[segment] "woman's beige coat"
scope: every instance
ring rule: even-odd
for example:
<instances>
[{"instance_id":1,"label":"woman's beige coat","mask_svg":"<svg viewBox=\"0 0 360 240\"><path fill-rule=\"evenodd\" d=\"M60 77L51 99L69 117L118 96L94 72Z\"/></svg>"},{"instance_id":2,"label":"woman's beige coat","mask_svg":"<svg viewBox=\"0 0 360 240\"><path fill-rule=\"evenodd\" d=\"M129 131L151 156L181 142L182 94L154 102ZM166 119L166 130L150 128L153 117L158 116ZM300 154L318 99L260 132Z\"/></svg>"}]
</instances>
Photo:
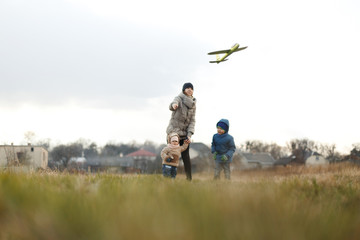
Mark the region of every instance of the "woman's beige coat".
<instances>
[{"instance_id":1,"label":"woman's beige coat","mask_svg":"<svg viewBox=\"0 0 360 240\"><path fill-rule=\"evenodd\" d=\"M169 134L172 132L177 132L182 139L187 137L191 137L194 133L195 129L195 123L196 103L196 99L188 96L181 92L177 97L175 97L173 101L170 105L169 108L172 112L171 118L166 132ZM172 106L175 102L178 106L178 107L175 111Z\"/></svg>"}]
</instances>

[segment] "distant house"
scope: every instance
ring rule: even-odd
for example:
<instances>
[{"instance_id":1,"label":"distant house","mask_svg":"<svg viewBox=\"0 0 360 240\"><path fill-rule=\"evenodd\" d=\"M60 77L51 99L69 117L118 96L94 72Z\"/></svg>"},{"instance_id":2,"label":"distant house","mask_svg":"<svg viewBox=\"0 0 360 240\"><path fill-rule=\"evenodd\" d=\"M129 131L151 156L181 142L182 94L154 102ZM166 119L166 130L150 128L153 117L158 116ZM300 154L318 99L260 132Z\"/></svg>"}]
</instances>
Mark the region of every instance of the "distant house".
<instances>
[{"instance_id":1,"label":"distant house","mask_svg":"<svg viewBox=\"0 0 360 240\"><path fill-rule=\"evenodd\" d=\"M67 168L70 170L85 170L86 158L84 157L71 157L68 163Z\"/></svg>"},{"instance_id":2,"label":"distant house","mask_svg":"<svg viewBox=\"0 0 360 240\"><path fill-rule=\"evenodd\" d=\"M109 171L113 172L126 173L146 173L150 171L156 159L157 155L154 153L142 149L131 153L123 157L117 156L110 157L106 157L90 158L86 160L85 168L90 172Z\"/></svg>"},{"instance_id":3,"label":"distant house","mask_svg":"<svg viewBox=\"0 0 360 240\"><path fill-rule=\"evenodd\" d=\"M309 166L310 165L325 165L329 164L329 161L322 156L323 155L317 154L313 154L313 155L307 158L305 164L305 165Z\"/></svg>"},{"instance_id":4,"label":"distant house","mask_svg":"<svg viewBox=\"0 0 360 240\"><path fill-rule=\"evenodd\" d=\"M360 164L360 150L357 148L355 148L351 150L350 155L345 156L343 160L345 161L349 161L356 164Z\"/></svg>"},{"instance_id":5,"label":"distant house","mask_svg":"<svg viewBox=\"0 0 360 240\"><path fill-rule=\"evenodd\" d=\"M141 173L143 173L147 172L149 165L151 165L156 159L157 154L144 150L145 149L140 149L140 150L133 152L125 156L125 157L130 158L132 159L133 163L131 167L136 168L134 169L139 169Z\"/></svg>"},{"instance_id":6,"label":"distant house","mask_svg":"<svg viewBox=\"0 0 360 240\"><path fill-rule=\"evenodd\" d=\"M85 169L89 172L102 172L104 171L122 173L140 173L140 170L134 169L133 166L133 159L130 157L124 157L117 156L113 157L104 157L90 158L86 159L86 161L84 165Z\"/></svg>"},{"instance_id":7,"label":"distant house","mask_svg":"<svg viewBox=\"0 0 360 240\"><path fill-rule=\"evenodd\" d=\"M244 163L245 167L248 168L265 168L273 166L275 162L274 158L268 153L252 153L240 152L241 162Z\"/></svg>"},{"instance_id":8,"label":"distant house","mask_svg":"<svg viewBox=\"0 0 360 240\"><path fill-rule=\"evenodd\" d=\"M329 164L329 161L324 157L320 154L316 152L308 151L304 156L304 160L300 161L297 161L297 156L293 155L276 160L276 161L274 165L281 166L304 164L309 166L310 165L318 165Z\"/></svg>"},{"instance_id":9,"label":"distant house","mask_svg":"<svg viewBox=\"0 0 360 240\"><path fill-rule=\"evenodd\" d=\"M286 166L292 163L294 163L294 162L296 158L296 156L292 155L288 157L283 157L275 161L274 165L277 166Z\"/></svg>"},{"instance_id":10,"label":"distant house","mask_svg":"<svg viewBox=\"0 0 360 240\"><path fill-rule=\"evenodd\" d=\"M194 142L193 144L192 142L189 151L190 156L191 160L191 164L192 172L211 171L213 171L214 165L214 161L212 157L211 150L209 147L202 143L200 143ZM180 163L180 167L179 170L182 171L183 166L183 162L181 159Z\"/></svg>"},{"instance_id":11,"label":"distant house","mask_svg":"<svg viewBox=\"0 0 360 240\"><path fill-rule=\"evenodd\" d=\"M14 167L23 166L28 167L34 169L46 169L48 165L48 151L44 148L40 146L33 146L30 144L26 145L0 145L0 167Z\"/></svg>"}]
</instances>

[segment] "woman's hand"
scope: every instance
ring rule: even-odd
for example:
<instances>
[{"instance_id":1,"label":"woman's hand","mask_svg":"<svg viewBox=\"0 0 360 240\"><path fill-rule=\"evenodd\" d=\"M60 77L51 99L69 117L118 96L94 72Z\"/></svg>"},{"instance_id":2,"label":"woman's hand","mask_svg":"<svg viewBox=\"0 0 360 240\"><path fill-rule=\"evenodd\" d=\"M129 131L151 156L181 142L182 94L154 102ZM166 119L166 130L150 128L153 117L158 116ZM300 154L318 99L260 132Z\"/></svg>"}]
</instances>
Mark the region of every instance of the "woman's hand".
<instances>
[{"instance_id":1,"label":"woman's hand","mask_svg":"<svg viewBox=\"0 0 360 240\"><path fill-rule=\"evenodd\" d=\"M174 103L173 105L172 103L172 107L175 111L178 107L178 104Z\"/></svg>"},{"instance_id":2,"label":"woman's hand","mask_svg":"<svg viewBox=\"0 0 360 240\"><path fill-rule=\"evenodd\" d=\"M184 142L188 144L192 143L191 142L191 138L189 137L188 137L187 138Z\"/></svg>"}]
</instances>

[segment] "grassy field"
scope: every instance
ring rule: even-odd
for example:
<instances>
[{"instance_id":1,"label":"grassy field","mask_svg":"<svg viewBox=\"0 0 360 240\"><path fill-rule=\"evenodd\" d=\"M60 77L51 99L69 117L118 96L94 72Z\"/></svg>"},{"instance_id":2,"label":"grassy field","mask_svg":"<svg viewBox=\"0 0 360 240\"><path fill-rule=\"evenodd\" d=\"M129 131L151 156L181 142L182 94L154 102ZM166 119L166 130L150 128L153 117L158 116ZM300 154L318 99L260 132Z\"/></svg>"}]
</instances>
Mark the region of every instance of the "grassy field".
<instances>
[{"instance_id":1,"label":"grassy field","mask_svg":"<svg viewBox=\"0 0 360 240\"><path fill-rule=\"evenodd\" d=\"M87 175L73 175L57 173L14 173L10 171L0 172L0 239L145 239L149 240L176 239L186 240L205 239L292 239L359 239L360 233L360 168L352 165L338 164L326 167L316 168L297 167L239 172L233 172L231 181L212 181L212 174L194 174L194 181L188 182L182 174L175 180L165 179L160 175L111 175L107 174Z\"/></svg>"}]
</instances>

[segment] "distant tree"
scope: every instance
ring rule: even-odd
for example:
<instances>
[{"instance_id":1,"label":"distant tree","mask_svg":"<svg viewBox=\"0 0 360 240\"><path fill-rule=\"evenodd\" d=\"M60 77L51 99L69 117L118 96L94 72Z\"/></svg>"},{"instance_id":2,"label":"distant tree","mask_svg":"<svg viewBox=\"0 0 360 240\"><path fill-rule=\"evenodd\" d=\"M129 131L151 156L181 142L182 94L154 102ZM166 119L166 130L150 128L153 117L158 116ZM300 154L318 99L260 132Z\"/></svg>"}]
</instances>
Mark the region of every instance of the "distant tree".
<instances>
[{"instance_id":1,"label":"distant tree","mask_svg":"<svg viewBox=\"0 0 360 240\"><path fill-rule=\"evenodd\" d=\"M276 144L277 143L273 143L269 145L269 147L268 151L274 159L278 160L279 159L286 156L287 154L286 148L284 147L282 147Z\"/></svg>"},{"instance_id":2,"label":"distant tree","mask_svg":"<svg viewBox=\"0 0 360 240\"><path fill-rule=\"evenodd\" d=\"M144 142L144 144L139 148L145 149L143 150L149 151L155 153L156 153L157 147L157 145L153 142L148 140Z\"/></svg>"},{"instance_id":3,"label":"distant tree","mask_svg":"<svg viewBox=\"0 0 360 240\"><path fill-rule=\"evenodd\" d=\"M54 147L50 154L51 154L52 160L60 164L63 164L64 167L67 167L69 162L72 157L81 157L83 152L83 145L79 143L71 143L73 144L65 145L61 145Z\"/></svg>"},{"instance_id":4,"label":"distant tree","mask_svg":"<svg viewBox=\"0 0 360 240\"><path fill-rule=\"evenodd\" d=\"M262 152L264 152L264 143L260 141L256 140L249 140L245 142L245 147L246 151L257 153Z\"/></svg>"},{"instance_id":5,"label":"distant tree","mask_svg":"<svg viewBox=\"0 0 360 240\"><path fill-rule=\"evenodd\" d=\"M117 156L121 155L119 154L126 155L132 152L139 150L139 148L134 141L133 143L127 144L115 144L109 143L104 146L101 150L100 156Z\"/></svg>"},{"instance_id":6,"label":"distant tree","mask_svg":"<svg viewBox=\"0 0 360 240\"><path fill-rule=\"evenodd\" d=\"M320 154L324 156L330 162L335 162L340 161L342 157L340 153L336 151L336 145L334 144L329 144L331 145L325 144L319 144L319 145L318 149Z\"/></svg>"},{"instance_id":7,"label":"distant tree","mask_svg":"<svg viewBox=\"0 0 360 240\"><path fill-rule=\"evenodd\" d=\"M305 164L306 159L310 156L313 151L317 151L320 147L313 141L305 138L303 139L294 139L287 143L287 146L290 151L295 158L294 162L300 164Z\"/></svg>"},{"instance_id":8,"label":"distant tree","mask_svg":"<svg viewBox=\"0 0 360 240\"><path fill-rule=\"evenodd\" d=\"M140 149L139 145L136 141L132 141L127 144L122 144L122 149L123 149L122 151L123 155L127 155L128 154L136 151Z\"/></svg>"},{"instance_id":9,"label":"distant tree","mask_svg":"<svg viewBox=\"0 0 360 240\"><path fill-rule=\"evenodd\" d=\"M90 158L94 158L98 156L99 154L97 148L98 148L96 143L92 142L87 148L84 148L84 156L86 159Z\"/></svg>"},{"instance_id":10,"label":"distant tree","mask_svg":"<svg viewBox=\"0 0 360 240\"><path fill-rule=\"evenodd\" d=\"M37 146L41 146L42 147L49 151L50 147L50 142L52 141L48 138L46 139L40 140L35 143Z\"/></svg>"},{"instance_id":11,"label":"distant tree","mask_svg":"<svg viewBox=\"0 0 360 240\"><path fill-rule=\"evenodd\" d=\"M353 148L350 153L351 156L354 157L355 157L360 160L360 144L359 143L351 145L353 146Z\"/></svg>"},{"instance_id":12,"label":"distant tree","mask_svg":"<svg viewBox=\"0 0 360 240\"><path fill-rule=\"evenodd\" d=\"M358 143L352 145L353 147L353 149L351 150L349 155L343 156L342 160L347 161L349 161L355 163L360 164L360 144Z\"/></svg>"},{"instance_id":13,"label":"distant tree","mask_svg":"<svg viewBox=\"0 0 360 240\"><path fill-rule=\"evenodd\" d=\"M32 143L34 140L36 135L35 133L31 131L28 131L24 133L24 138L27 143Z\"/></svg>"},{"instance_id":14,"label":"distant tree","mask_svg":"<svg viewBox=\"0 0 360 240\"><path fill-rule=\"evenodd\" d=\"M360 152L360 143L354 143L356 144L352 144L353 150L353 151Z\"/></svg>"},{"instance_id":15,"label":"distant tree","mask_svg":"<svg viewBox=\"0 0 360 240\"><path fill-rule=\"evenodd\" d=\"M157 150L153 153L160 155L161 152L163 148L167 146L166 144L161 144L155 149Z\"/></svg>"},{"instance_id":16,"label":"distant tree","mask_svg":"<svg viewBox=\"0 0 360 240\"><path fill-rule=\"evenodd\" d=\"M105 145L101 150L101 155L104 156L118 156L121 152L120 147L119 149L119 145L116 145L114 144L109 143Z\"/></svg>"},{"instance_id":17,"label":"distant tree","mask_svg":"<svg viewBox=\"0 0 360 240\"><path fill-rule=\"evenodd\" d=\"M275 143L271 143L269 144L261 141L255 140L249 140L245 142L245 151L247 151L255 153L262 153L260 152L270 153L271 156L275 159L279 159L284 156L286 155L286 148L280 146Z\"/></svg>"},{"instance_id":18,"label":"distant tree","mask_svg":"<svg viewBox=\"0 0 360 240\"><path fill-rule=\"evenodd\" d=\"M50 153L51 160L59 165L66 165L64 164L65 162L67 157L66 152L66 145L62 145L55 146Z\"/></svg>"}]
</instances>

